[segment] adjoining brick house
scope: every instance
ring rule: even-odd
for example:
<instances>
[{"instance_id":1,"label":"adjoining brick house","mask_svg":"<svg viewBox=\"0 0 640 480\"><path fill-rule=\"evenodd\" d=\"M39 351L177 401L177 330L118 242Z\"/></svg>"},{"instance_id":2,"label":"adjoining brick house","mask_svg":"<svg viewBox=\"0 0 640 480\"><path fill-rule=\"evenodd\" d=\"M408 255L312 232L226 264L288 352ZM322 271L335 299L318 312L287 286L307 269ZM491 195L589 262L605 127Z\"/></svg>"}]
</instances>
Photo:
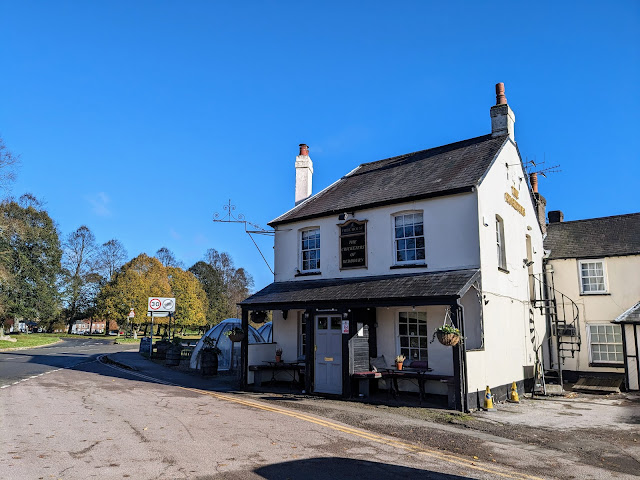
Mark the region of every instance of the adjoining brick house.
<instances>
[{"instance_id":1,"label":"adjoining brick house","mask_svg":"<svg viewBox=\"0 0 640 480\"><path fill-rule=\"evenodd\" d=\"M613 376L624 377L627 388L637 390L640 379L638 375L638 356L640 333L636 325L640 322L632 309L640 300L640 213L564 222L562 211L550 211L544 247L548 252L547 264L556 289L571 298L578 307L580 320L578 324L582 347L566 358L562 367L564 379L575 382L579 376ZM555 358L555 346L551 345L552 359Z\"/></svg>"},{"instance_id":2,"label":"adjoining brick house","mask_svg":"<svg viewBox=\"0 0 640 480\"><path fill-rule=\"evenodd\" d=\"M544 199L532 191L514 136L515 115L505 100L503 84L496 85L497 103L491 109L491 134L361 165L315 195L311 195L312 164L307 145L302 144L296 160L296 206L268 224L275 230L275 282L240 303L245 331L251 313L272 310L274 344L249 345L246 339L242 343L242 378L245 386L254 382L254 367L274 358L275 348L281 348L283 361L303 360L305 387L308 392L349 396L357 393L353 378L360 370L370 370L370 359L384 357L389 365L397 354L427 366L434 380L425 383L427 393L448 395L454 408L465 411L482 405L485 387L490 386L494 394L503 399L514 380L522 393L525 381L531 381L541 362L545 320L541 311L530 306L536 291L532 284L534 275L542 276L543 256ZM435 329L448 321L461 329L464 340L452 348L431 341ZM406 383L399 388L416 388Z\"/></svg>"},{"instance_id":3,"label":"adjoining brick house","mask_svg":"<svg viewBox=\"0 0 640 480\"><path fill-rule=\"evenodd\" d=\"M76 320L72 326L71 334L98 334L105 333L106 320L102 319L92 320L88 319ZM109 331L115 331L119 329L117 322L113 320L109 320Z\"/></svg>"}]
</instances>

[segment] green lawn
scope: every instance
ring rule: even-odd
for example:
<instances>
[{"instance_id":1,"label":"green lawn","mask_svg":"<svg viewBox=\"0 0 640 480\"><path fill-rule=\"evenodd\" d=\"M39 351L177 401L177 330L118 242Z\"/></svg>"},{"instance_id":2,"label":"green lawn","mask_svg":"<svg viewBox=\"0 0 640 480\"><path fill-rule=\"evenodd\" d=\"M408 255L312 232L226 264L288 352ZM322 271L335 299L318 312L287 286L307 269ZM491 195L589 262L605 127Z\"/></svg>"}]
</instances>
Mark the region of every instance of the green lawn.
<instances>
[{"instance_id":1,"label":"green lawn","mask_svg":"<svg viewBox=\"0 0 640 480\"><path fill-rule=\"evenodd\" d=\"M6 349L27 348L45 345L57 342L61 337L67 335L57 334L18 334L20 335L10 335L18 341L14 342L4 341L0 340L0 350Z\"/></svg>"}]
</instances>

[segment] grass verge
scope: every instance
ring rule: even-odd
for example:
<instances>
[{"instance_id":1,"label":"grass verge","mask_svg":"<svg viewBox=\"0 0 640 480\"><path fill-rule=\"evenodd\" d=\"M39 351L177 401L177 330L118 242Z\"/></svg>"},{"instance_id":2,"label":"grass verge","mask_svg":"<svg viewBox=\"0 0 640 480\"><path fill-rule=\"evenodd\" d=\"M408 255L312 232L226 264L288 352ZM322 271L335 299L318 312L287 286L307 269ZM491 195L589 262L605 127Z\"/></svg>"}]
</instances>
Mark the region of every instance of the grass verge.
<instances>
[{"instance_id":1,"label":"grass verge","mask_svg":"<svg viewBox=\"0 0 640 480\"><path fill-rule=\"evenodd\" d=\"M51 344L60 340L60 334L19 334L10 336L18 341L14 342L0 340L0 350L8 349L29 348Z\"/></svg>"}]
</instances>

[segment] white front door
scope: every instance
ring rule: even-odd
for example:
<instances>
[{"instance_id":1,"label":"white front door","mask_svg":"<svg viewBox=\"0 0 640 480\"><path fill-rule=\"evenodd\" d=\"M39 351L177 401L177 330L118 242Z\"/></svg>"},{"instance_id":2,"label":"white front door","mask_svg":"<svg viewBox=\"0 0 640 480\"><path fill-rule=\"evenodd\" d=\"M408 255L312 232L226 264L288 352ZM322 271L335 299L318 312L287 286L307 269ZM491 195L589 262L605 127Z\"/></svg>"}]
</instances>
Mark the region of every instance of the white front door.
<instances>
[{"instance_id":1,"label":"white front door","mask_svg":"<svg viewBox=\"0 0 640 480\"><path fill-rule=\"evenodd\" d=\"M341 316L337 315L318 315L315 319L315 343L316 347L315 356L315 369L314 388L315 392L324 393L342 394L342 325Z\"/></svg>"}]
</instances>

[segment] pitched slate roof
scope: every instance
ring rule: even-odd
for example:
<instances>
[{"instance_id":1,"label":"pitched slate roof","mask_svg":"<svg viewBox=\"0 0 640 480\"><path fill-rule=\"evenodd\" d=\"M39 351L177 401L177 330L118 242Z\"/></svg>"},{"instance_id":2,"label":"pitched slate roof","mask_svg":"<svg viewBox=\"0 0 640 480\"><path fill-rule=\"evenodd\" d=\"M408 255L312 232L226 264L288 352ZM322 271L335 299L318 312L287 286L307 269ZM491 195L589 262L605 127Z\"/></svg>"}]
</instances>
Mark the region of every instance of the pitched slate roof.
<instances>
[{"instance_id":1,"label":"pitched slate roof","mask_svg":"<svg viewBox=\"0 0 640 480\"><path fill-rule=\"evenodd\" d=\"M347 302L357 305L375 305L384 302L400 305L417 305L447 299L452 300L462 295L479 276L479 269L393 275L339 279L304 280L281 282L274 282L239 304L261 309L277 309L279 305L288 307L322 305L331 306Z\"/></svg>"},{"instance_id":2,"label":"pitched slate roof","mask_svg":"<svg viewBox=\"0 0 640 480\"><path fill-rule=\"evenodd\" d=\"M545 249L550 251L549 259L578 258L590 258L640 254L640 213L590 219L564 222L550 223L547 227L547 236L544 242Z\"/></svg>"},{"instance_id":3,"label":"pitched slate roof","mask_svg":"<svg viewBox=\"0 0 640 480\"><path fill-rule=\"evenodd\" d=\"M615 323L640 323L640 301L619 316L612 321Z\"/></svg>"},{"instance_id":4,"label":"pitched slate roof","mask_svg":"<svg viewBox=\"0 0 640 480\"><path fill-rule=\"evenodd\" d=\"M435 148L424 150L361 165L335 183L269 223L270 226L337 213L341 213L388 204L436 196L470 191L471 187L477 186L499 151L508 139L508 136L491 137L491 134Z\"/></svg>"}]
</instances>

